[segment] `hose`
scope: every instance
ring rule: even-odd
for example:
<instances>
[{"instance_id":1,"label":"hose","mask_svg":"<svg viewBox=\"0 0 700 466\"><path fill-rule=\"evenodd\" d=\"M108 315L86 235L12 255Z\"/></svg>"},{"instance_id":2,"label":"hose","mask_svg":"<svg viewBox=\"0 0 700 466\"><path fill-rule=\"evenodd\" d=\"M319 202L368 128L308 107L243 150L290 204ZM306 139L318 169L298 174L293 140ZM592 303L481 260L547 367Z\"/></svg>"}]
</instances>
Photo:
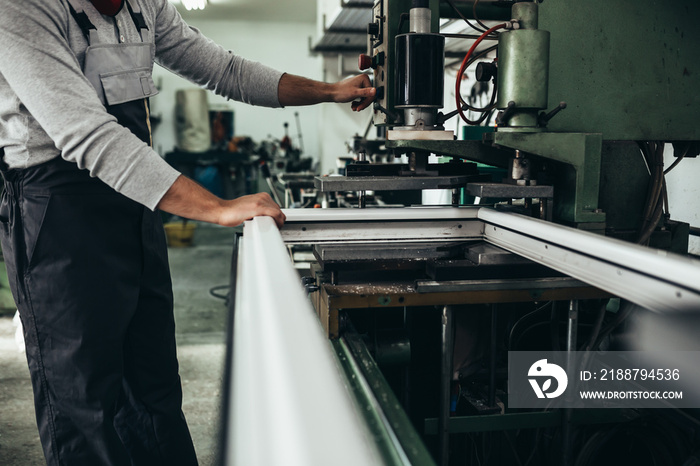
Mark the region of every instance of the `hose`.
<instances>
[{"instance_id":1,"label":"hose","mask_svg":"<svg viewBox=\"0 0 700 466\"><path fill-rule=\"evenodd\" d=\"M461 83L465 71L469 62L470 57L478 45L490 34L495 31L506 27L506 23L501 23L485 31L472 45L468 51L457 74L455 88L456 107L461 118L466 122L470 124L476 124L468 119L463 112L462 107L465 103L461 96Z\"/></svg>"}]
</instances>

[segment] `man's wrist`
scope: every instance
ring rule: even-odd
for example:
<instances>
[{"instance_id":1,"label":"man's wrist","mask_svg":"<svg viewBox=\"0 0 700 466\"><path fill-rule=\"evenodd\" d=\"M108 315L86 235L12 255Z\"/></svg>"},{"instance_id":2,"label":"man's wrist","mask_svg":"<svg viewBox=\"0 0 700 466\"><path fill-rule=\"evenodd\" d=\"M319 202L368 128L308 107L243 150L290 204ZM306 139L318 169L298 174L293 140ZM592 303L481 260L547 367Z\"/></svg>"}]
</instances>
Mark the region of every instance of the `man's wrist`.
<instances>
[{"instance_id":1,"label":"man's wrist","mask_svg":"<svg viewBox=\"0 0 700 466\"><path fill-rule=\"evenodd\" d=\"M325 92L326 92L324 100L328 102L339 102L339 97L340 91L338 83L323 83L323 87L325 87Z\"/></svg>"},{"instance_id":2,"label":"man's wrist","mask_svg":"<svg viewBox=\"0 0 700 466\"><path fill-rule=\"evenodd\" d=\"M219 225L223 225L224 219L224 215L226 211L225 202L223 199L217 197L214 203L212 209L211 207L212 223Z\"/></svg>"}]
</instances>

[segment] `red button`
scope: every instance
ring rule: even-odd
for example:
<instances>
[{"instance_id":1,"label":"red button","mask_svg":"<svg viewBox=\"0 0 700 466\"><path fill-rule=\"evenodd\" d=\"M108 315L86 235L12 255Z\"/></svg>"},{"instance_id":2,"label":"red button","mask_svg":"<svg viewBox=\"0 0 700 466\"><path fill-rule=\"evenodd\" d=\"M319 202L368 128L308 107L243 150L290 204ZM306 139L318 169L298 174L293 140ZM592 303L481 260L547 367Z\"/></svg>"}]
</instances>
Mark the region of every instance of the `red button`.
<instances>
[{"instance_id":1,"label":"red button","mask_svg":"<svg viewBox=\"0 0 700 466\"><path fill-rule=\"evenodd\" d=\"M366 70L373 67L372 64L372 57L369 56L365 54L360 54L359 56L358 65L360 70Z\"/></svg>"}]
</instances>

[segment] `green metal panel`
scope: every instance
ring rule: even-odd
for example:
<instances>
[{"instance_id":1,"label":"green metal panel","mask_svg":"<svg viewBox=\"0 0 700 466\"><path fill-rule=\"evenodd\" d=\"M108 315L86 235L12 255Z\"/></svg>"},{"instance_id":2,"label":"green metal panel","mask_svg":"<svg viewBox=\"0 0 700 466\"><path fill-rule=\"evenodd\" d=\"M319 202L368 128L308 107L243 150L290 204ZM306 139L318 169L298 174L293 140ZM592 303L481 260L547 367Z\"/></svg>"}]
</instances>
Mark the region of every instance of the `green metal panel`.
<instances>
[{"instance_id":1,"label":"green metal panel","mask_svg":"<svg viewBox=\"0 0 700 466\"><path fill-rule=\"evenodd\" d=\"M354 395L368 424L381 453L388 465L407 465L436 466L433 460L395 395L370 354L360 336L353 332L349 331L339 339L331 342L348 381L349 387Z\"/></svg>"},{"instance_id":2,"label":"green metal panel","mask_svg":"<svg viewBox=\"0 0 700 466\"><path fill-rule=\"evenodd\" d=\"M549 107L553 107L561 101L567 102L568 107L553 119L548 127L552 131L602 133L604 140L700 140L700 27L696 24L700 14L700 2L696 0L588 0L584 1L546 0L539 7L539 28L551 32Z\"/></svg>"},{"instance_id":3,"label":"green metal panel","mask_svg":"<svg viewBox=\"0 0 700 466\"><path fill-rule=\"evenodd\" d=\"M606 225L611 234L620 235L627 231L636 232L641 226L644 206L646 198L646 192L650 179L643 157L637 144L633 142L619 142L605 141L602 148L600 192L599 207L606 212ZM636 235L631 233L628 239L632 240Z\"/></svg>"},{"instance_id":4,"label":"green metal panel","mask_svg":"<svg viewBox=\"0 0 700 466\"><path fill-rule=\"evenodd\" d=\"M602 139L600 134L554 133L525 133L495 132L493 136L493 143L499 146L517 149L555 161L561 162L566 165L560 172L554 185L555 193L554 216L559 220L571 223L605 223L605 214L598 208Z\"/></svg>"},{"instance_id":5,"label":"green metal panel","mask_svg":"<svg viewBox=\"0 0 700 466\"><path fill-rule=\"evenodd\" d=\"M499 37L498 109L504 109L511 100L516 104L516 108L528 110L527 114L532 117L532 121L528 124L521 126L537 126L537 111L546 108L548 84L547 71L550 37L548 32L540 30L516 30L502 33Z\"/></svg>"}]
</instances>

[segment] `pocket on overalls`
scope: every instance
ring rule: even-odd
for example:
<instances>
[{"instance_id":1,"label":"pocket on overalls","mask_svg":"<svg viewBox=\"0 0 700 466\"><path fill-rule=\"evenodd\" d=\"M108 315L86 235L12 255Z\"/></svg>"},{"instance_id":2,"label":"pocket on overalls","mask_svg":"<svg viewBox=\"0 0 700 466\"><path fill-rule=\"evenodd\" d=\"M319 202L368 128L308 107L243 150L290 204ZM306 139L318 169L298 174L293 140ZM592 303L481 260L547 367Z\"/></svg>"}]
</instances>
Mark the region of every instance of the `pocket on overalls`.
<instances>
[{"instance_id":1,"label":"pocket on overalls","mask_svg":"<svg viewBox=\"0 0 700 466\"><path fill-rule=\"evenodd\" d=\"M22 303L21 295L22 288L20 282L18 267L18 254L24 254L20 245L21 243L17 235L14 230L17 224L15 218L17 214L16 203L14 196L10 196L6 190L3 190L2 199L0 202L0 246L5 264L11 291L16 304Z\"/></svg>"},{"instance_id":2,"label":"pocket on overalls","mask_svg":"<svg viewBox=\"0 0 700 466\"><path fill-rule=\"evenodd\" d=\"M22 202L22 223L26 256L26 268L24 271L25 275L34 264L34 254L37 246L42 236L48 234L43 227L46 214L51 198L51 194L28 194L25 192Z\"/></svg>"},{"instance_id":3,"label":"pocket on overalls","mask_svg":"<svg viewBox=\"0 0 700 466\"><path fill-rule=\"evenodd\" d=\"M157 89L151 75L151 70L148 68L139 68L141 69L128 70L99 74L107 104L111 106L142 99L152 97L158 93Z\"/></svg>"}]
</instances>

